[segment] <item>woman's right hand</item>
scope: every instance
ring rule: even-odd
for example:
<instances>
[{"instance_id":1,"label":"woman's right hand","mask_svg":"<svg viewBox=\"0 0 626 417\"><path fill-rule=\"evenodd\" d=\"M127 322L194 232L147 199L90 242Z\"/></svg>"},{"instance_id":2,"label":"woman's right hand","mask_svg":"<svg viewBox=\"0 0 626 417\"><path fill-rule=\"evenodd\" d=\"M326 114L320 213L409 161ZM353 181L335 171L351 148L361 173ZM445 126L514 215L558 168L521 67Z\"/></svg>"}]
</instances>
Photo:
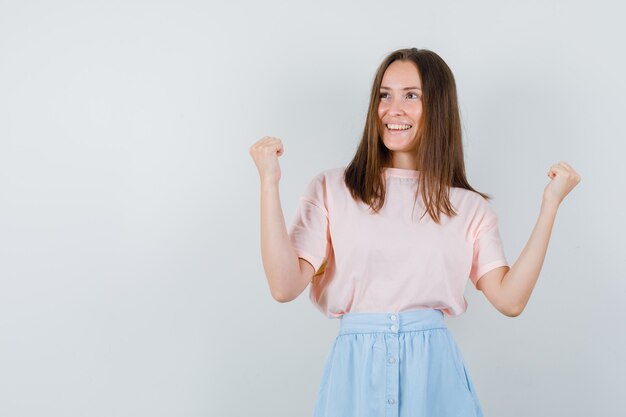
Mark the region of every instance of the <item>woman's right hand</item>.
<instances>
[{"instance_id":1,"label":"woman's right hand","mask_svg":"<svg viewBox=\"0 0 626 417\"><path fill-rule=\"evenodd\" d=\"M280 179L281 175L280 167L278 161L278 157L284 153L282 142L279 138L264 136L250 147L249 152L253 159L257 167L260 176L261 182L273 182L278 183Z\"/></svg>"}]
</instances>

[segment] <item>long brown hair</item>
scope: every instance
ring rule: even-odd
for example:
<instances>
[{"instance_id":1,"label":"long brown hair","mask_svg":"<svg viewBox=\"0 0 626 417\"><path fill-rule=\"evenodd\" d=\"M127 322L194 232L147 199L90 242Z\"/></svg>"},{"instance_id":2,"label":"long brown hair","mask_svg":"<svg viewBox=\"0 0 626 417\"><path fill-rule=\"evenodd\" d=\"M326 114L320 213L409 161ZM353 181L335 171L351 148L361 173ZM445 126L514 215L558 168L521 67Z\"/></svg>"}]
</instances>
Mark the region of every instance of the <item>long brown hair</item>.
<instances>
[{"instance_id":1,"label":"long brown hair","mask_svg":"<svg viewBox=\"0 0 626 417\"><path fill-rule=\"evenodd\" d=\"M423 111L416 135L417 140L416 157L420 173L418 185L426 210L422 216L428 212L433 220L439 225L441 212L449 216L457 214L451 205L448 193L448 187L459 187L476 192L486 199L492 199L488 194L476 191L469 184L466 178L463 153L461 123L454 77L450 69L440 56L427 49L410 48L397 50L389 54L380 65L375 75L371 91L370 102L362 138L355 155L345 171L344 180L354 199L360 200L369 205L376 214L384 204L386 186L382 170L391 163L391 152L384 144L381 138L383 126L378 116L380 87L384 73L391 63L397 60L413 61L416 65L422 82ZM420 194L416 190L416 200Z\"/></svg>"}]
</instances>

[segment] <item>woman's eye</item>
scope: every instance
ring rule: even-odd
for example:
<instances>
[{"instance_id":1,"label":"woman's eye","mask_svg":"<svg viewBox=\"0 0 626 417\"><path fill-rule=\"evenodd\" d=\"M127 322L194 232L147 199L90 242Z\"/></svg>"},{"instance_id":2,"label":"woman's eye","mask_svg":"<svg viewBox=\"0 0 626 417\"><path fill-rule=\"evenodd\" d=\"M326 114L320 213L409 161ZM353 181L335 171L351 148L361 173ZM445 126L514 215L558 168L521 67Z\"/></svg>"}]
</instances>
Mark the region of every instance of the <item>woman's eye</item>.
<instances>
[{"instance_id":1,"label":"woman's eye","mask_svg":"<svg viewBox=\"0 0 626 417\"><path fill-rule=\"evenodd\" d=\"M411 92L412 93L408 93L407 96L409 98L415 99L419 99L420 97L417 93ZM390 95L389 94L385 92L381 92L380 94L379 92L379 98L384 99L382 98L386 98Z\"/></svg>"}]
</instances>

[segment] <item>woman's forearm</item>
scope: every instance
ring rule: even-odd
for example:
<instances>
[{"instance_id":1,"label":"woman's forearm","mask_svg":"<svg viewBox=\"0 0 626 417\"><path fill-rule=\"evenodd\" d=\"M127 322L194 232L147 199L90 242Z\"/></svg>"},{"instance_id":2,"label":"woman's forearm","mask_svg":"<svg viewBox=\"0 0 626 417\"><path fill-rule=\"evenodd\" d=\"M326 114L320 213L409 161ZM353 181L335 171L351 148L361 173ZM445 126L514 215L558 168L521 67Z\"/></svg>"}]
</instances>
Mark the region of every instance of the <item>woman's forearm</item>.
<instances>
[{"instance_id":1,"label":"woman's forearm","mask_svg":"<svg viewBox=\"0 0 626 417\"><path fill-rule=\"evenodd\" d=\"M261 252L264 269L272 295L278 301L288 301L299 283L300 271L298 257L291 244L285 222L279 195L279 183L273 181L261 182Z\"/></svg>"},{"instance_id":2,"label":"woman's forearm","mask_svg":"<svg viewBox=\"0 0 626 417\"><path fill-rule=\"evenodd\" d=\"M501 286L503 297L512 308L516 315L521 313L527 304L539 276L546 254L549 241L552 231L558 208L558 203L543 200L540 213L534 228L528 241L517 260L503 278Z\"/></svg>"}]
</instances>

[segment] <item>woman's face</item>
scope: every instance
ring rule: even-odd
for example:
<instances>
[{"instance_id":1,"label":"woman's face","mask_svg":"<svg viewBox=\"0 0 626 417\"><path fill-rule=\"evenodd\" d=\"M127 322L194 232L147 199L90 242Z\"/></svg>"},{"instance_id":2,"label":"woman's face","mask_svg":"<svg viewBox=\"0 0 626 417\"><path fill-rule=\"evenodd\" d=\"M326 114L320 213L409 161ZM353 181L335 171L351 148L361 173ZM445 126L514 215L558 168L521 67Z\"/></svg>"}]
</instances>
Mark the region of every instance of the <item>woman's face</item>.
<instances>
[{"instance_id":1,"label":"woman's face","mask_svg":"<svg viewBox=\"0 0 626 417\"><path fill-rule=\"evenodd\" d=\"M416 135L422 112L422 97L421 82L417 67L412 61L406 61L396 60L385 71L379 92L380 98L378 109L378 115L383 127L382 139L386 147L392 151L412 153L416 145Z\"/></svg>"}]
</instances>

